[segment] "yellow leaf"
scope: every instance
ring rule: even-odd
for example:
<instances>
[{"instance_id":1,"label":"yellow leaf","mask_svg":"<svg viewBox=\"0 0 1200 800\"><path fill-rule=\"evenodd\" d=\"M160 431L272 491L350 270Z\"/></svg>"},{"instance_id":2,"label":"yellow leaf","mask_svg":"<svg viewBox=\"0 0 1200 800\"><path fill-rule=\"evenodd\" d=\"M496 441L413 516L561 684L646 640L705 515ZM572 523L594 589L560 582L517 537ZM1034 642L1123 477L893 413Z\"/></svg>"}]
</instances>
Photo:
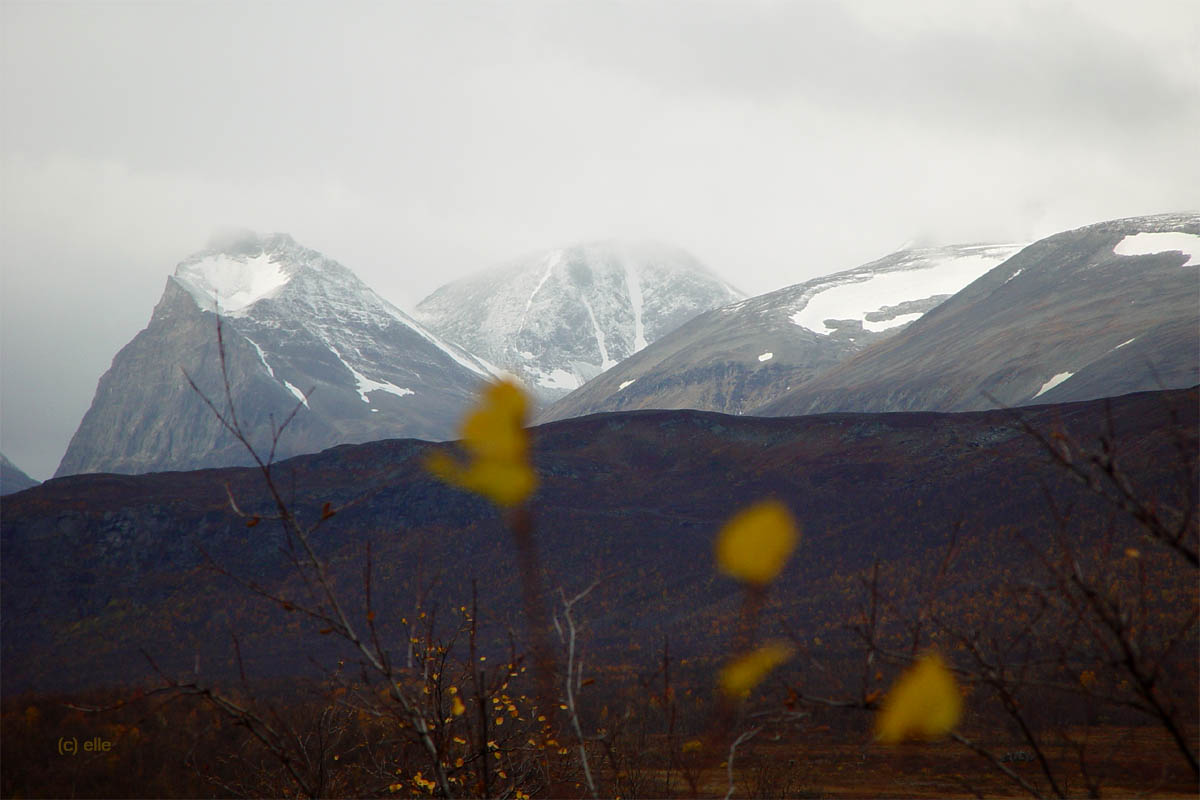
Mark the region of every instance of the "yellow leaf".
<instances>
[{"instance_id":1,"label":"yellow leaf","mask_svg":"<svg viewBox=\"0 0 1200 800\"><path fill-rule=\"evenodd\" d=\"M537 479L528 459L528 436L524 426L528 405L525 393L515 382L505 380L489 384L483 391L479 404L466 417L461 428L461 446L469 456L464 465L440 450L431 454L426 463L427 469L442 480L485 496L499 506L510 507L522 503L536 488Z\"/></svg>"},{"instance_id":2,"label":"yellow leaf","mask_svg":"<svg viewBox=\"0 0 1200 800\"><path fill-rule=\"evenodd\" d=\"M412 778L412 782L417 786L431 793L437 788L437 784L433 780L425 779L421 772L417 772Z\"/></svg>"},{"instance_id":3,"label":"yellow leaf","mask_svg":"<svg viewBox=\"0 0 1200 800\"><path fill-rule=\"evenodd\" d=\"M962 697L954 677L936 653L930 653L922 657L899 678L883 701L882 709L876 720L876 737L884 743L896 743L909 739L933 739L948 733L959 721L962 711Z\"/></svg>"},{"instance_id":4,"label":"yellow leaf","mask_svg":"<svg viewBox=\"0 0 1200 800\"><path fill-rule=\"evenodd\" d=\"M460 716L464 714L466 709L464 704L459 696L456 694L453 696L451 709L453 714L456 716Z\"/></svg>"},{"instance_id":5,"label":"yellow leaf","mask_svg":"<svg viewBox=\"0 0 1200 800\"><path fill-rule=\"evenodd\" d=\"M718 535L715 547L717 564L721 571L738 579L756 585L765 585L777 577L796 546L799 535L796 524L791 514L781 502L771 500L758 503L740 512L728 521Z\"/></svg>"},{"instance_id":6,"label":"yellow leaf","mask_svg":"<svg viewBox=\"0 0 1200 800\"><path fill-rule=\"evenodd\" d=\"M682 747L682 752L686 753L689 752L694 752L700 750L702 746L702 742L698 739L693 739L684 743Z\"/></svg>"},{"instance_id":7,"label":"yellow leaf","mask_svg":"<svg viewBox=\"0 0 1200 800\"><path fill-rule=\"evenodd\" d=\"M718 682L722 691L728 696L736 698L744 697L768 675L772 670L792 657L793 649L785 643L776 642L765 645L750 653L736 659L721 670Z\"/></svg>"}]
</instances>

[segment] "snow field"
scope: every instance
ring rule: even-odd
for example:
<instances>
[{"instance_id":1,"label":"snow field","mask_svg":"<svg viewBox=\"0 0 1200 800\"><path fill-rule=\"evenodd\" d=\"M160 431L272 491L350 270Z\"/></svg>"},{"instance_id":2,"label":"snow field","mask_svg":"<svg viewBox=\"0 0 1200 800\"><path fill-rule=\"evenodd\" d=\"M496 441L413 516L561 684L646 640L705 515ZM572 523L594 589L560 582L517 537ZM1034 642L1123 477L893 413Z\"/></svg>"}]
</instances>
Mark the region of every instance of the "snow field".
<instances>
[{"instance_id":1,"label":"snow field","mask_svg":"<svg viewBox=\"0 0 1200 800\"><path fill-rule=\"evenodd\" d=\"M1014 247L1002 250L998 248L987 254L966 255L933 262L918 262L914 269L862 274L850 282L834 285L810 298L805 306L790 317L794 323L819 334L828 335L835 331L824 324L825 319L856 319L862 321L864 329L877 332L901 325L919 318L922 314L905 314L889 320L874 322L864 319L868 313L909 300L918 300L937 295L952 295L989 271L1019 249Z\"/></svg>"},{"instance_id":2,"label":"snow field","mask_svg":"<svg viewBox=\"0 0 1200 800\"><path fill-rule=\"evenodd\" d=\"M203 310L213 310L214 300L223 314L235 315L287 284L291 277L278 263L272 262L270 254L264 253L251 259L223 254L210 256L192 264L182 265L175 272Z\"/></svg>"},{"instance_id":3,"label":"snow field","mask_svg":"<svg viewBox=\"0 0 1200 800\"><path fill-rule=\"evenodd\" d=\"M1182 266L1198 265L1197 256L1200 252L1200 235L1178 232L1143 232L1125 237L1112 249L1115 254L1125 256L1147 255L1173 251L1179 251L1188 257Z\"/></svg>"},{"instance_id":4,"label":"snow field","mask_svg":"<svg viewBox=\"0 0 1200 800\"><path fill-rule=\"evenodd\" d=\"M1062 372L1055 375L1044 383L1037 393L1033 397L1038 397L1064 382L1073 376L1074 372Z\"/></svg>"}]
</instances>

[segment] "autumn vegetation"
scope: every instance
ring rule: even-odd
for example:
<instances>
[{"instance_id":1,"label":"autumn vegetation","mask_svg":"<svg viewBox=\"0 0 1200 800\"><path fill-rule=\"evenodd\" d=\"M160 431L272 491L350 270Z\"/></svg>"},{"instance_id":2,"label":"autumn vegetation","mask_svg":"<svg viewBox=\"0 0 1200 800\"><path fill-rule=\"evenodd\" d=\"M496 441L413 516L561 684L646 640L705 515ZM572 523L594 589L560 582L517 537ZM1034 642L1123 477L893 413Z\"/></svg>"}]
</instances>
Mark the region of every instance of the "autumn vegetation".
<instances>
[{"instance_id":1,"label":"autumn vegetation","mask_svg":"<svg viewBox=\"0 0 1200 800\"><path fill-rule=\"evenodd\" d=\"M460 460L439 450L427 463L431 474L486 499L507 522L523 602L499 660L492 640L484 647L478 593L418 607L401 618L407 642L381 635L381 615L397 613L372 590L378 565L367 547L352 598L312 545L313 535L341 509L328 503L315 520L298 518L272 471L271 456L255 454L275 511L269 515L244 511L232 495L229 506L250 525L278 525L290 553L295 580L285 590L242 577L245 593L295 616L303 636L338 638L347 656L319 666L320 679L272 682L246 678L221 685L159 669L155 685L69 697L15 697L4 705L4 796L198 796L307 797L349 796L628 797L1026 796L1030 797L1195 796L1197 788L1197 520L1195 503L1180 508L1141 494L1106 436L1090 446L1051 431L1027 430L1061 468L1110 503L1111 526L1081 537L1069 509L1037 497L1061 523L1053 540L1012 543L1028 550L1029 571L998 582L962 570L963 547L952 534L937 564L885 564L847 577L842 618L828 621L828 640L796 633L771 608L776 579L789 559L804 557L804 532L780 497L735 510L713 538L712 569L740 584L740 606L707 657L679 658L667 637L658 652L630 654L630 664L592 663L589 605L604 589L581 564L577 576L548 575L539 560L537 524L529 502L539 480L529 458L528 401L516 383L488 385L461 427ZM85 726L115 745L108 751L65 759L53 752L60 732ZM1179 428L1182 496L1195 497L1196 444ZM247 442L231 404L209 403L234 436Z\"/></svg>"}]
</instances>

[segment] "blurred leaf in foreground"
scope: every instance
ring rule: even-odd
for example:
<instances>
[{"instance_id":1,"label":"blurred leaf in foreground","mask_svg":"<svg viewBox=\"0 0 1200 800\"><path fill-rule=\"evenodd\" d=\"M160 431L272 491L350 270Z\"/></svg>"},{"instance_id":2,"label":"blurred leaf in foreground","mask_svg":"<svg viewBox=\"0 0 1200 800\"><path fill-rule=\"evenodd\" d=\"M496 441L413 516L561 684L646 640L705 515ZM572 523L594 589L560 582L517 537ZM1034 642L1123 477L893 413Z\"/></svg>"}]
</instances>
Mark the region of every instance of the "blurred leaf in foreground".
<instances>
[{"instance_id":1,"label":"blurred leaf in foreground","mask_svg":"<svg viewBox=\"0 0 1200 800\"><path fill-rule=\"evenodd\" d=\"M434 452L427 461L429 471L446 482L485 496L498 506L513 507L523 502L536 489L537 477L529 461L528 435L524 427L529 405L525 392L513 381L503 380L489 384L482 393L478 404L464 419L461 429L461 445L469 457L465 464L440 451Z\"/></svg>"},{"instance_id":2,"label":"blurred leaf in foreground","mask_svg":"<svg viewBox=\"0 0 1200 800\"><path fill-rule=\"evenodd\" d=\"M876 737L884 743L896 743L909 739L933 739L944 735L955 727L962 714L962 696L957 683L938 654L930 653L923 656L899 678L883 701L882 708L876 722Z\"/></svg>"},{"instance_id":3,"label":"blurred leaf in foreground","mask_svg":"<svg viewBox=\"0 0 1200 800\"><path fill-rule=\"evenodd\" d=\"M759 586L767 585L778 576L794 549L799 537L797 526L790 512L781 502L771 500L758 503L740 512L728 521L717 537L715 548L718 567L723 572L748 583Z\"/></svg>"}]
</instances>

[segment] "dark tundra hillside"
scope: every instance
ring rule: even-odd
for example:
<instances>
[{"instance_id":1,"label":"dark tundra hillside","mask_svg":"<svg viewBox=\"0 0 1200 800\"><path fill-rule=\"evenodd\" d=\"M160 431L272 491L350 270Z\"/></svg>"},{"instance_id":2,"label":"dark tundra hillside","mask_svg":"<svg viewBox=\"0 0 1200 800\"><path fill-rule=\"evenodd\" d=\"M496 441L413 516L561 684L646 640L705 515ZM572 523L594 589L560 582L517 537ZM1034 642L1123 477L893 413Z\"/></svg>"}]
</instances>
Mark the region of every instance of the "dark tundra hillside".
<instances>
[{"instance_id":1,"label":"dark tundra hillside","mask_svg":"<svg viewBox=\"0 0 1200 800\"><path fill-rule=\"evenodd\" d=\"M1049 463L1041 444L1013 427L1009 412L828 415L798 418L751 418L692 411L648 411L590 416L535 428L535 465L542 481L532 505L549 585L577 591L598 579L587 621L595 636L589 663L629 664L646 658L668 636L677 658L712 657L723 647L740 603L739 586L714 574L711 542L725 519L754 500L775 496L792 510L802 526L801 548L773 589L771 615L799 634L837 636L861 588L855 575L879 559L905 577L940 563L952 536L965 548L955 567L976 591L988 593L991 582L1033 568L1029 546L1043 544L1069 511L1068 530L1086 549L1106 531L1128 529L1128 520ZM236 468L138 476L84 475L58 479L5 500L2 518L3 690L75 688L147 679L143 648L170 671L200 668L207 677L234 673L231 633L237 635L251 675L311 675L310 661L342 653L329 637L307 637L302 621L213 570L208 560L266 587L294 593L285 541L273 522L250 526L230 512L225 486L250 511L269 511L256 470ZM314 539L348 597L360 595L367 542L373 547L374 589L383 636L406 636L399 620L414 610L468 603L473 579L478 578L489 652L507 653L507 627L520 618L521 592L509 537L492 507L428 476L423 463L434 445L410 439L343 446L279 463L275 473L304 519L318 519L326 502L336 509ZM1195 506L1197 486L1180 469L1179 454L1195 459L1196 389L1025 409L1020 414L1029 425L1089 442L1112 425L1123 470L1140 492L1165 508Z\"/></svg>"}]
</instances>

